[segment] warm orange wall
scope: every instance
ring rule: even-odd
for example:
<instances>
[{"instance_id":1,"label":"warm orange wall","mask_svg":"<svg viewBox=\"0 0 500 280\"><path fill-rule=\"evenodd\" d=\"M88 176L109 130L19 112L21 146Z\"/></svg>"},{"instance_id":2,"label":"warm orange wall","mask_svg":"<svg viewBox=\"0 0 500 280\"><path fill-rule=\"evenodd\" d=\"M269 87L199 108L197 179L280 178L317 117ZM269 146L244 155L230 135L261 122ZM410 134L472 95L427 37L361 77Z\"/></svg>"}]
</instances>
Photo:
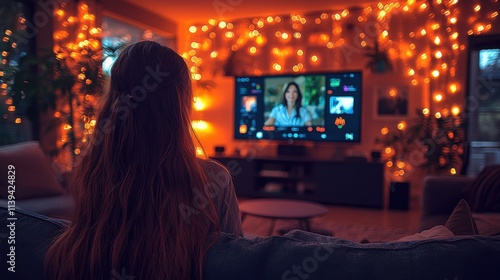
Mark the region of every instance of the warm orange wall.
<instances>
[{"instance_id":1,"label":"warm orange wall","mask_svg":"<svg viewBox=\"0 0 500 280\"><path fill-rule=\"evenodd\" d=\"M339 151L349 155L361 155L369 157L372 150L382 148L375 145L375 139L381 136L380 131L384 126L394 130L399 121L403 120L410 123L417 109L430 108L433 113L458 104L464 112L466 90L465 86L467 71L467 49L459 53L457 60L455 77L451 78L446 82L425 84L421 82L416 86L411 86L411 79L406 74L406 68L401 60L395 60L395 71L387 74L373 74L365 68L366 58L361 55L353 55L349 64L342 63L339 68L326 66L324 70L363 69L363 100L362 139L360 144L352 145L325 143L306 143L310 148L311 154L329 158L334 158ZM203 97L208 105L205 111L197 113L197 117L201 118L209 123L209 129L199 132L199 137L207 153L211 155L217 145L225 146L227 153L231 154L237 147L241 150L249 149L251 154L255 152L261 155L276 154L276 143L264 140L258 141L242 141L233 139L234 105L234 85L232 77L224 77L219 74L209 78L217 84L216 89L209 94L203 93ZM375 98L373 94L375 86L410 85L409 111L410 115L405 118L382 119L375 116ZM427 15L421 16L406 16L395 19L391 22L389 31L407 34L420 26L425 26L427 21ZM432 94L437 90L447 91L447 86L450 80L459 82L459 90L455 95L447 94L443 102L436 104L432 99ZM190 49L188 25L180 25L178 31L178 41L179 51L183 52ZM467 43L466 35L469 28L466 17L462 13L457 26L460 33L460 43L466 45ZM419 186L422 177L421 171L415 170L413 176ZM494 23L488 33L500 33L500 26ZM461 1L461 8L470 10L471 2ZM432 41L421 49L416 51L417 55L428 50ZM251 59L267 60L265 56L259 56ZM487 13L483 5L483 14Z\"/></svg>"}]
</instances>

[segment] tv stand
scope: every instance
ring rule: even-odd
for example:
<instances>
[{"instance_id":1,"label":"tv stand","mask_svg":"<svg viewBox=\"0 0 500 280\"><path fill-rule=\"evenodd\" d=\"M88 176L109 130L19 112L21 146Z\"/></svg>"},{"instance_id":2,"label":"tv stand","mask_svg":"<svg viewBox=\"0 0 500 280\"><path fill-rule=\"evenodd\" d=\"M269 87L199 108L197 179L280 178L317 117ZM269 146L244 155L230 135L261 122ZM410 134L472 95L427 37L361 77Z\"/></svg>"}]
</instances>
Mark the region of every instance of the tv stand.
<instances>
[{"instance_id":1,"label":"tv stand","mask_svg":"<svg viewBox=\"0 0 500 280\"><path fill-rule=\"evenodd\" d=\"M236 192L238 196L259 198L285 198L313 201L323 203L383 208L384 172L384 165L379 162L344 161L313 158L309 156L288 156L248 158L236 156L211 157L226 166L232 176Z\"/></svg>"},{"instance_id":2,"label":"tv stand","mask_svg":"<svg viewBox=\"0 0 500 280\"><path fill-rule=\"evenodd\" d=\"M285 144L279 144L277 147L277 155L280 156L306 156L307 152L306 146L301 145Z\"/></svg>"}]
</instances>

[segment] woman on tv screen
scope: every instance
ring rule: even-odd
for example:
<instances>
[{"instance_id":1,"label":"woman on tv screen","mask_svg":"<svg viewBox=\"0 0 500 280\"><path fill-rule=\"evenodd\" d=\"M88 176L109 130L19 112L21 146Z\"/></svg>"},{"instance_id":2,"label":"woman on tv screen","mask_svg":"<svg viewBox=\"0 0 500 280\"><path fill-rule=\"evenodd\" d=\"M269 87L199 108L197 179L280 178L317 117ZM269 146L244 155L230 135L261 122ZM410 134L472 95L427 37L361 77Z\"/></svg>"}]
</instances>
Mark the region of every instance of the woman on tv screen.
<instances>
[{"instance_id":1,"label":"woman on tv screen","mask_svg":"<svg viewBox=\"0 0 500 280\"><path fill-rule=\"evenodd\" d=\"M281 104L276 105L271 111L268 118L265 123L265 125L283 126L308 126L312 125L312 119L309 113L306 108L302 107L302 100L303 96L298 85L294 82L289 82L291 83L286 84Z\"/></svg>"}]
</instances>

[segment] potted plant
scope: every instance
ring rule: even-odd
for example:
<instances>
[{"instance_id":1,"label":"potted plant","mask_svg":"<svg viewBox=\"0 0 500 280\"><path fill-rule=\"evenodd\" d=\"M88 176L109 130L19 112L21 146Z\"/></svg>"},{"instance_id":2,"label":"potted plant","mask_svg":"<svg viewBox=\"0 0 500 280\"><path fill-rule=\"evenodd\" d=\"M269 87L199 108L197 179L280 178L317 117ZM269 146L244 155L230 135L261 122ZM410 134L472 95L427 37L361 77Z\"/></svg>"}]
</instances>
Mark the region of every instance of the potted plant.
<instances>
[{"instance_id":1,"label":"potted plant","mask_svg":"<svg viewBox=\"0 0 500 280\"><path fill-rule=\"evenodd\" d=\"M420 111L417 111L417 117L411 125L394 130L388 133L380 139L376 139L376 143L380 144L384 147L389 148L385 154L384 158L385 162L391 162L387 165L392 175L402 171L409 171L409 168L418 167L430 174L457 174L464 159L465 141L465 124L463 115L450 115L437 117L432 114L424 114ZM399 176L404 176L406 172L402 172Z\"/></svg>"},{"instance_id":2,"label":"potted plant","mask_svg":"<svg viewBox=\"0 0 500 280\"><path fill-rule=\"evenodd\" d=\"M389 57L388 52L386 49L381 48L377 40L375 40L373 47L368 46L366 51L365 56L369 58L368 63L367 61L366 67L375 73L382 73L393 70L392 64Z\"/></svg>"}]
</instances>

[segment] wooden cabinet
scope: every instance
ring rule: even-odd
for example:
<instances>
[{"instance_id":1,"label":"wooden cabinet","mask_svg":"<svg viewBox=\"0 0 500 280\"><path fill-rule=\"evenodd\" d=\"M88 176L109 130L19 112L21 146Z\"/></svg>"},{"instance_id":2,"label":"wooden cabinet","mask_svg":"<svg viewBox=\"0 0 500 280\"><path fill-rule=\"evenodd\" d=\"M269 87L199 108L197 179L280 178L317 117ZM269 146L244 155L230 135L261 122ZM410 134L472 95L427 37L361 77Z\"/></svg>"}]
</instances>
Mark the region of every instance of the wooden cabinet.
<instances>
[{"instance_id":1,"label":"wooden cabinet","mask_svg":"<svg viewBox=\"0 0 500 280\"><path fill-rule=\"evenodd\" d=\"M366 162L335 161L303 157L279 157L242 158L238 157L211 157L215 160L225 165L232 175L236 191L239 196L252 197L276 197L307 200L331 204L337 204L383 208L383 200L384 172L382 163Z\"/></svg>"}]
</instances>

